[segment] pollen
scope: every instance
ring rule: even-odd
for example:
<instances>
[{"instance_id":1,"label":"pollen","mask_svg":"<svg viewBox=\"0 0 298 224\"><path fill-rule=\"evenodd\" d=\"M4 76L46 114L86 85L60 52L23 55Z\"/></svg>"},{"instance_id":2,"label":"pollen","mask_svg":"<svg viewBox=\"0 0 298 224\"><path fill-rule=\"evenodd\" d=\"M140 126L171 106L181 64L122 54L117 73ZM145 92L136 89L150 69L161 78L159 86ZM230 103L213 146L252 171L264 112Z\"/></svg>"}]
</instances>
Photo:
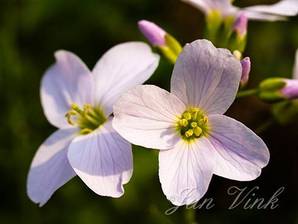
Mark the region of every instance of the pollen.
<instances>
[{"instance_id":1,"label":"pollen","mask_svg":"<svg viewBox=\"0 0 298 224\"><path fill-rule=\"evenodd\" d=\"M189 108L185 111L179 116L178 115L178 120L176 124L176 129L182 138L183 140L188 141L186 142L192 141L208 134L209 129L208 118L204 113L203 111L198 108L194 107L190 107L192 108Z\"/></svg>"},{"instance_id":2,"label":"pollen","mask_svg":"<svg viewBox=\"0 0 298 224\"><path fill-rule=\"evenodd\" d=\"M82 109L76 104L72 104L69 111L65 114L66 119L69 124L73 126L76 126L80 128L80 134L84 135L90 133L105 123L107 119L104 114L102 110L98 107L93 107L89 104L85 104Z\"/></svg>"}]
</instances>

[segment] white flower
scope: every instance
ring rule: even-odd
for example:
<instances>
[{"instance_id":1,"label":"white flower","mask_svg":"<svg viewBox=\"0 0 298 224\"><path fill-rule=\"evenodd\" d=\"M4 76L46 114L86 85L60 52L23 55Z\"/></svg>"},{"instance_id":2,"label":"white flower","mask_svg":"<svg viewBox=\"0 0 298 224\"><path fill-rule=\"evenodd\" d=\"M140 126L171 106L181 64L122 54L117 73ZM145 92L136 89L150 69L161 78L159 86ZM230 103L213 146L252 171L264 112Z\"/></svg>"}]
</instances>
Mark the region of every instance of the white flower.
<instances>
[{"instance_id":1,"label":"white flower","mask_svg":"<svg viewBox=\"0 0 298 224\"><path fill-rule=\"evenodd\" d=\"M205 13L205 14L209 14L211 12L216 11L220 12L223 16L235 15L241 12L245 14L249 19L256 20L265 20L269 21L284 20L288 16L294 16L298 14L298 0L281 0L280 2L270 5L260 5L242 8L237 7L232 5L231 0L181 0L188 3L199 9Z\"/></svg>"},{"instance_id":2,"label":"white flower","mask_svg":"<svg viewBox=\"0 0 298 224\"><path fill-rule=\"evenodd\" d=\"M56 63L48 69L42 80L41 87L41 99L44 112L49 122L59 129L50 136L39 148L32 162L27 181L27 191L31 200L42 205L46 203L53 193L60 187L77 174L87 185L91 189L96 193L103 196L120 197L124 192L122 185L130 180L133 170L131 145L117 134L111 124L111 115L114 102L118 99L119 95L138 84L141 84L150 77L157 67L160 57L152 53L150 47L144 43L132 42L118 45L109 50L97 63L91 72L77 56L67 51L59 51L55 53Z\"/></svg>"},{"instance_id":3,"label":"white flower","mask_svg":"<svg viewBox=\"0 0 298 224\"><path fill-rule=\"evenodd\" d=\"M190 204L199 200L206 192L213 174L236 180L245 181L252 180L260 176L261 170L269 161L269 152L265 144L255 133L239 122L222 114L226 112L234 100L238 89L242 71L240 61L235 58L228 50L215 48L210 41L199 40L185 46L175 65L171 81L171 93L152 85L144 85L138 86L122 95L114 106L114 113L113 126L123 138L134 144L149 148L160 149L159 158L159 176L163 191L169 200L176 205Z\"/></svg>"}]
</instances>

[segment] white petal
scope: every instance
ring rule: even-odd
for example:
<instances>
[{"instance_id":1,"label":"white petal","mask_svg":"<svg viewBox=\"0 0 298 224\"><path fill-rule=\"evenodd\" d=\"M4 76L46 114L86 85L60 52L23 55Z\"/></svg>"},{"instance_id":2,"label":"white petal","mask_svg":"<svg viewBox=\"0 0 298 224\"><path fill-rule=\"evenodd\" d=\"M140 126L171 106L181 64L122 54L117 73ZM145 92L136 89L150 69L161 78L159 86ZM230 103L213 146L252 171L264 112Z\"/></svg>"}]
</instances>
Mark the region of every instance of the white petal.
<instances>
[{"instance_id":1,"label":"white petal","mask_svg":"<svg viewBox=\"0 0 298 224\"><path fill-rule=\"evenodd\" d=\"M42 80L41 87L41 100L45 115L50 123L55 126L60 128L67 127L68 125L65 118L65 113L69 110L72 103L76 103L80 106L87 103L93 103L93 94L92 90L93 86L91 73L82 61L77 56L70 52L60 50L55 53L56 63L47 70Z\"/></svg>"},{"instance_id":2,"label":"white petal","mask_svg":"<svg viewBox=\"0 0 298 224\"><path fill-rule=\"evenodd\" d=\"M242 70L240 62L227 50L215 48L210 41L204 40L197 40L185 46L175 65L171 81L171 92L183 101L187 105L197 106L211 114L213 113L220 114L226 112L234 100L238 89Z\"/></svg>"},{"instance_id":3,"label":"white petal","mask_svg":"<svg viewBox=\"0 0 298 224\"><path fill-rule=\"evenodd\" d=\"M214 158L216 161L216 165L214 168L214 174L235 180L244 181L253 180L259 176L262 168L268 164L270 155L267 147L260 137L259 137L251 130L241 123L231 118L221 115L211 115L209 119L211 126L211 135L209 139L214 148Z\"/></svg>"},{"instance_id":4,"label":"white petal","mask_svg":"<svg viewBox=\"0 0 298 224\"><path fill-rule=\"evenodd\" d=\"M76 129L70 129L62 129L57 131L50 136L40 147L36 153L32 162L28 176L27 183L27 193L31 200L35 202L40 204L40 206L44 205L50 198L55 191L62 186L72 178L75 174L68 161L67 156L67 150L69 145L71 141L74 137Z\"/></svg>"},{"instance_id":5,"label":"white petal","mask_svg":"<svg viewBox=\"0 0 298 224\"><path fill-rule=\"evenodd\" d=\"M108 121L104 126L93 132L87 135L77 137L70 145L68 153L68 158L71 165L77 174L85 183L89 188L99 195L114 197L119 197L124 193L123 184L126 184L131 178L133 166L131 145L118 135L111 125L111 121Z\"/></svg>"},{"instance_id":6,"label":"white petal","mask_svg":"<svg viewBox=\"0 0 298 224\"><path fill-rule=\"evenodd\" d=\"M212 147L205 138L201 138L196 142L191 144L181 141L172 149L165 151L161 151L159 154L159 176L163 191L167 198L169 200L175 205L179 206L192 204L200 200L204 195L208 189L209 184L211 180L213 169Z\"/></svg>"},{"instance_id":7,"label":"white petal","mask_svg":"<svg viewBox=\"0 0 298 224\"><path fill-rule=\"evenodd\" d=\"M298 49L296 50L295 61L293 73L293 79L298 79Z\"/></svg>"},{"instance_id":8,"label":"white petal","mask_svg":"<svg viewBox=\"0 0 298 224\"><path fill-rule=\"evenodd\" d=\"M129 43L120 44L112 48L107 52L103 56L98 62L92 72L95 77L96 85L96 100L99 105L103 107L104 111L108 114L112 113L112 109L113 105L120 95L131 88L146 81L153 73L158 66L159 56L151 51L151 48L147 44L140 42L127 42Z\"/></svg>"},{"instance_id":9,"label":"white petal","mask_svg":"<svg viewBox=\"0 0 298 224\"><path fill-rule=\"evenodd\" d=\"M176 96L158 87L151 85L141 85L143 86L138 86L124 94L119 99L114 106L114 114L113 125L119 134L131 143L149 148L162 149L168 149L174 146L180 138L179 138L175 129L175 123L178 115L181 115L184 111L186 107Z\"/></svg>"},{"instance_id":10,"label":"white petal","mask_svg":"<svg viewBox=\"0 0 298 224\"><path fill-rule=\"evenodd\" d=\"M277 15L282 16L294 16L298 14L298 1L296 0L283 0L279 2L271 5L260 5L248 7L243 9L243 10L247 11L254 12L264 13Z\"/></svg>"}]
</instances>

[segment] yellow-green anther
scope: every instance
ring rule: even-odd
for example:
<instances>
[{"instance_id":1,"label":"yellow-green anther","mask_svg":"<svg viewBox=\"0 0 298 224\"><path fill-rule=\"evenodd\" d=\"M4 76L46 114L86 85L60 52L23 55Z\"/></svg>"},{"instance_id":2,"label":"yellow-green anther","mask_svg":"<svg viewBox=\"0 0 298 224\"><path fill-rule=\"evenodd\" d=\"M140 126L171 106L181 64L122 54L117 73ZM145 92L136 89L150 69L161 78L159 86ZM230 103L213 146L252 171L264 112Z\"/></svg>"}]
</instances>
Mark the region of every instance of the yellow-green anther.
<instances>
[{"instance_id":1,"label":"yellow-green anther","mask_svg":"<svg viewBox=\"0 0 298 224\"><path fill-rule=\"evenodd\" d=\"M202 129L199 127L197 127L193 129L194 135L195 133L195 136L199 137L202 133Z\"/></svg>"},{"instance_id":2,"label":"yellow-green anther","mask_svg":"<svg viewBox=\"0 0 298 224\"><path fill-rule=\"evenodd\" d=\"M188 142L190 142L194 140L199 137L208 135L209 130L208 119L204 112L198 108L192 107L190 107L179 116L176 125L176 129L180 135L182 139Z\"/></svg>"},{"instance_id":3,"label":"yellow-green anther","mask_svg":"<svg viewBox=\"0 0 298 224\"><path fill-rule=\"evenodd\" d=\"M188 125L188 121L185 119L181 119L179 122L179 123L182 127L186 127Z\"/></svg>"},{"instance_id":4,"label":"yellow-green anther","mask_svg":"<svg viewBox=\"0 0 298 224\"><path fill-rule=\"evenodd\" d=\"M192 136L194 133L192 129L189 129L189 130L185 132L185 136L188 138Z\"/></svg>"},{"instance_id":5,"label":"yellow-green anther","mask_svg":"<svg viewBox=\"0 0 298 224\"><path fill-rule=\"evenodd\" d=\"M107 119L101 109L97 107L92 107L92 106L88 104L84 105L82 110L77 104L72 104L69 111L65 114L66 119L69 124L77 127L80 128L80 134L88 134L94 130L100 127Z\"/></svg>"},{"instance_id":6,"label":"yellow-green anther","mask_svg":"<svg viewBox=\"0 0 298 224\"><path fill-rule=\"evenodd\" d=\"M187 112L186 111L183 115L183 116L186 120L190 120L192 117L191 113Z\"/></svg>"},{"instance_id":7,"label":"yellow-green anther","mask_svg":"<svg viewBox=\"0 0 298 224\"><path fill-rule=\"evenodd\" d=\"M191 127L195 128L196 127L198 126L197 122L191 122Z\"/></svg>"},{"instance_id":8,"label":"yellow-green anther","mask_svg":"<svg viewBox=\"0 0 298 224\"><path fill-rule=\"evenodd\" d=\"M80 114L83 114L84 111L80 109L78 105L76 104L71 104L71 109L76 112Z\"/></svg>"}]
</instances>

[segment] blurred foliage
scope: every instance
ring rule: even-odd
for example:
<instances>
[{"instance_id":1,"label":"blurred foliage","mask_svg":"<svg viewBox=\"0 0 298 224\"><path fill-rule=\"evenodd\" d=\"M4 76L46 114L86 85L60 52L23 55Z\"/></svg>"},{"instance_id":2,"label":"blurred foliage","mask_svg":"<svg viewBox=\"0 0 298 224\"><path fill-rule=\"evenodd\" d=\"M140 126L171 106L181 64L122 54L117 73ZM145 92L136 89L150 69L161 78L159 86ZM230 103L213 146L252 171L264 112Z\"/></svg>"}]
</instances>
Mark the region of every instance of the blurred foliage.
<instances>
[{"instance_id":1,"label":"blurred foliage","mask_svg":"<svg viewBox=\"0 0 298 224\"><path fill-rule=\"evenodd\" d=\"M113 199L98 196L88 189L79 178L75 178L55 193L51 200L42 209L31 202L26 195L26 178L30 163L37 148L55 129L49 125L43 114L39 97L39 82L46 68L54 61L53 54L56 49L65 49L75 52L91 68L105 51L117 43L144 39L137 29L136 22L141 19L151 20L161 25L183 43L189 42L201 37L204 29L204 18L199 11L177 0L64 0L0 0L0 133L0 174L1 178L0 191L1 198L0 207L0 223L84 223L185 223L185 209L181 208L171 216L164 215L165 210L171 207L161 190L158 178L158 161L157 152L134 147L134 174L132 180L125 187L126 193L121 199ZM261 103L254 97L238 100L228 113L246 124L252 129L263 130L260 134L268 145L271 152L271 162L256 181L244 183L213 177L206 199L212 197L216 200L216 207L210 210L196 210L196 216L200 224L235 223L298 223L297 208L298 197L297 168L298 151L297 136L298 115L292 121L283 126L271 121L271 106ZM268 23L264 22L249 22L248 47L244 55L249 55L252 60L252 77L248 87L253 87L266 77L273 76L291 77L294 53L298 45L298 18L292 18L287 22ZM238 209L230 211L227 208L232 199L226 192L227 188L232 185L241 186L260 186L259 196L269 198L280 186L285 186L287 190L280 196L280 207L275 210L247 210ZM158 70L149 82L168 89L172 65L163 59ZM277 2L262 0L249 0L235 2L246 5ZM262 128L265 122L266 129Z\"/></svg>"}]
</instances>

